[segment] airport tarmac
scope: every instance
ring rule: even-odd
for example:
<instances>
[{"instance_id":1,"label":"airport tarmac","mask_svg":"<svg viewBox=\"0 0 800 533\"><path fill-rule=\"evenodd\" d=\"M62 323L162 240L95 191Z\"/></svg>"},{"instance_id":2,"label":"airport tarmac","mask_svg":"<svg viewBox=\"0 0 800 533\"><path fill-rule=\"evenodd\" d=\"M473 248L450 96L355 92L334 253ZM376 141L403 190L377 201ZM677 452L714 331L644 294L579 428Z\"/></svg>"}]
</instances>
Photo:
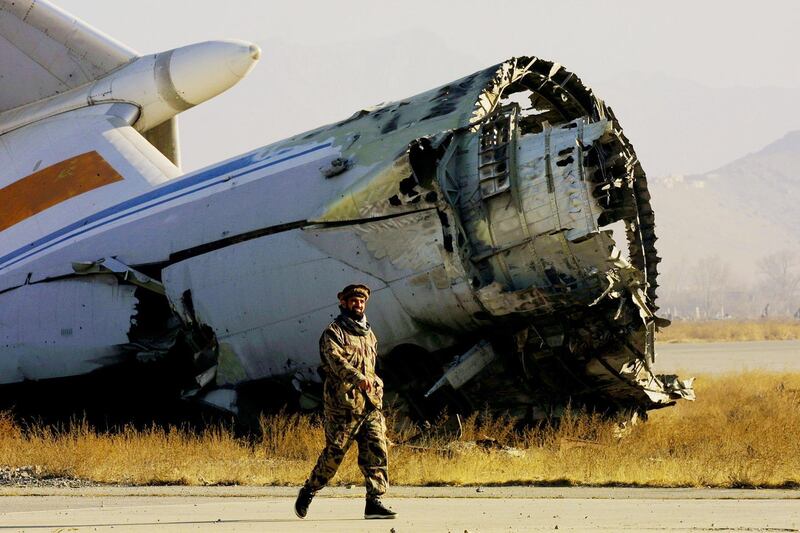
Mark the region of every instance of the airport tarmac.
<instances>
[{"instance_id":1,"label":"airport tarmac","mask_svg":"<svg viewBox=\"0 0 800 533\"><path fill-rule=\"evenodd\" d=\"M227 531L412 532L566 531L595 532L647 531L692 532L702 531L771 532L800 531L800 491L781 490L653 489L611 488L473 487L443 488L394 487L386 501L401 514L394 520L362 520L363 502L360 487L327 489L315 499L305 520L296 519L292 510L296 488L280 487L239 488L234 487L188 488L184 487L94 487L85 489L0 489L0 531L154 531L161 532L194 531Z\"/></svg>"},{"instance_id":2,"label":"airport tarmac","mask_svg":"<svg viewBox=\"0 0 800 533\"><path fill-rule=\"evenodd\" d=\"M800 372L800 341L754 341L748 342L694 343L656 344L655 373L704 374L719 374L755 370L775 372Z\"/></svg>"}]
</instances>

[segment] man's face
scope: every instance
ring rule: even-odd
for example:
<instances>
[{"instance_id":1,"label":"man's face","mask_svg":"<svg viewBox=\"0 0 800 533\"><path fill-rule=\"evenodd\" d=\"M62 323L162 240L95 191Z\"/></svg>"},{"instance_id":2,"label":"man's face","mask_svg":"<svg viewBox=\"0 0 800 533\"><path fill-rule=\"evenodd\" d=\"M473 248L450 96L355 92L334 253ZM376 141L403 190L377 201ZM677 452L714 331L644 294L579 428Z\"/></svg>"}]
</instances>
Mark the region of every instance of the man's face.
<instances>
[{"instance_id":1,"label":"man's face","mask_svg":"<svg viewBox=\"0 0 800 533\"><path fill-rule=\"evenodd\" d=\"M366 298L359 296L352 296L346 300L342 300L341 302L346 309L357 316L360 317L364 315L366 307Z\"/></svg>"}]
</instances>

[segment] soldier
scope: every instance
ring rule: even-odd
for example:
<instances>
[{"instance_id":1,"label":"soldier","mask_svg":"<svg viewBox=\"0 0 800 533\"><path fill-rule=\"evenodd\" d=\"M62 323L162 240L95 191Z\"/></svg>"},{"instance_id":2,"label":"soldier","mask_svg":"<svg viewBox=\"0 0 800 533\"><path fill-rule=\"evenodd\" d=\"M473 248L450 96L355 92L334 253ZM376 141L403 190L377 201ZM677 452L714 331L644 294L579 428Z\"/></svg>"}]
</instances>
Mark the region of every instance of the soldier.
<instances>
[{"instance_id":1,"label":"soldier","mask_svg":"<svg viewBox=\"0 0 800 533\"><path fill-rule=\"evenodd\" d=\"M340 314L324 331L320 339L321 368L324 374L324 425L326 445L309 477L299 492L295 505L295 514L304 519L314 494L326 485L335 474L353 440L358 444L358 465L365 478L366 490L365 519L395 518L396 513L382 504L379 498L386 492L388 484L388 457L384 418L382 412L383 383L374 372L377 353L377 339L366 319L365 311L370 289L363 284L347 285L338 295Z\"/></svg>"}]
</instances>

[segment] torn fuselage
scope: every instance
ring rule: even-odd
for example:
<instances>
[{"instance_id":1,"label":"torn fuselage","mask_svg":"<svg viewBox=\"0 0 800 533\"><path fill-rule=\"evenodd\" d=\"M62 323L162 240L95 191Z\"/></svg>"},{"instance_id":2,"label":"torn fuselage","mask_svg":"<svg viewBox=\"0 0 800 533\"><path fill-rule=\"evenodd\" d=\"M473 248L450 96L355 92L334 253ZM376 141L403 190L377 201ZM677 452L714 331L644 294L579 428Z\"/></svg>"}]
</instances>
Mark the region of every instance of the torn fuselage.
<instances>
[{"instance_id":1,"label":"torn fuselage","mask_svg":"<svg viewBox=\"0 0 800 533\"><path fill-rule=\"evenodd\" d=\"M387 379L415 411L424 412L424 392L434 406L452 400L473 407L489 406L534 418L553 415L570 402L610 411L642 411L692 396L690 384L653 374L657 262L653 217L644 172L613 114L575 76L556 64L523 56L414 97L356 113L352 118L266 147L168 183L162 202L143 201L140 210L58 248L30 256L6 272L8 283L26 273L26 284L8 285L1 298L32 282L46 286L79 274L62 266L108 258L130 268L132 279L115 274L119 287L142 286L141 274L161 288L138 302L153 320L137 319L150 327L113 326L128 342L114 341L114 351L141 358L191 356L189 395L230 410L237 410L236 392L261 379L291 379L307 405L313 404L318 363L317 338L337 311L335 293L347 283L363 282L373 289L367 314L378 335ZM629 260L622 256L607 225L624 223ZM5 255L0 272L15 258Z\"/></svg>"}]
</instances>

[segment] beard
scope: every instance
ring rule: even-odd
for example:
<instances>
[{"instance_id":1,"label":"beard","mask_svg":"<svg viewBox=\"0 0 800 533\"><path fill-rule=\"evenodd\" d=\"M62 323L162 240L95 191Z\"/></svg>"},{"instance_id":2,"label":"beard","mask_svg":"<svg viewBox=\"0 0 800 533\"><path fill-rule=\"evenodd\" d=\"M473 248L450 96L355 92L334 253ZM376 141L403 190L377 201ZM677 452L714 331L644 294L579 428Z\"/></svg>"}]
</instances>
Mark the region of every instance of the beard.
<instances>
[{"instance_id":1,"label":"beard","mask_svg":"<svg viewBox=\"0 0 800 533\"><path fill-rule=\"evenodd\" d=\"M355 320L359 321L363 320L365 313L360 313L354 310L349 309L345 307L340 306L341 313L346 316Z\"/></svg>"}]
</instances>

